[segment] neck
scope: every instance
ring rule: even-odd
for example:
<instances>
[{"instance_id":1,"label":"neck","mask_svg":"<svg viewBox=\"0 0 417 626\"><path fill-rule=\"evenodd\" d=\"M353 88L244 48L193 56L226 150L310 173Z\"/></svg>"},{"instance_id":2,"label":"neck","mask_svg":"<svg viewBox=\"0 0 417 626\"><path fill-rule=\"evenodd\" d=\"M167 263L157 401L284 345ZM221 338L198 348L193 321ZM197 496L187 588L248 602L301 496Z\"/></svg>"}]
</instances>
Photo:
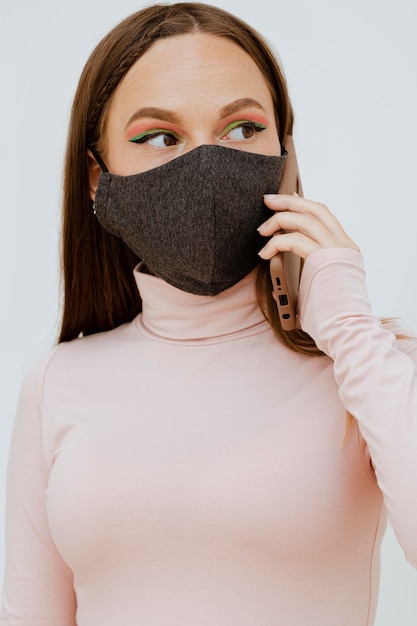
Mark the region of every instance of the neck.
<instances>
[{"instance_id":1,"label":"neck","mask_svg":"<svg viewBox=\"0 0 417 626\"><path fill-rule=\"evenodd\" d=\"M255 286L256 282L257 268L235 285L216 296L203 296L191 294L180 290L157 277L147 274L141 263L135 270L134 274L143 304L143 310L141 318L141 324L146 331L156 336L176 340L190 340L226 337L244 331L248 331L255 326L266 324L257 303Z\"/></svg>"}]
</instances>

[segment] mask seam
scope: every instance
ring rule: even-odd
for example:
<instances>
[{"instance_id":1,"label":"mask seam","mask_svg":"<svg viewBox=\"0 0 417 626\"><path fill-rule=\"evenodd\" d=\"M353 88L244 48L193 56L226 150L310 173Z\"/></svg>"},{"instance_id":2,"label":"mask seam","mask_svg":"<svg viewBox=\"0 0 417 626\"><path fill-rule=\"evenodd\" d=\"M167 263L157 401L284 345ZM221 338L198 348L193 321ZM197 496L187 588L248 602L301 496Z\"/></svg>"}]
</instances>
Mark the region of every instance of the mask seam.
<instances>
[{"instance_id":1,"label":"mask seam","mask_svg":"<svg viewBox=\"0 0 417 626\"><path fill-rule=\"evenodd\" d=\"M216 216L217 210L217 201L215 183L213 169L213 165L208 151L206 151L206 155L205 157L208 163L210 172L210 184L212 188L213 203L213 207L212 211L213 215L213 231L214 241L217 242L217 233L218 221ZM213 289L214 277L216 276L217 268L217 251L213 245L213 254L211 275L210 280L211 284L210 286L211 290Z\"/></svg>"}]
</instances>

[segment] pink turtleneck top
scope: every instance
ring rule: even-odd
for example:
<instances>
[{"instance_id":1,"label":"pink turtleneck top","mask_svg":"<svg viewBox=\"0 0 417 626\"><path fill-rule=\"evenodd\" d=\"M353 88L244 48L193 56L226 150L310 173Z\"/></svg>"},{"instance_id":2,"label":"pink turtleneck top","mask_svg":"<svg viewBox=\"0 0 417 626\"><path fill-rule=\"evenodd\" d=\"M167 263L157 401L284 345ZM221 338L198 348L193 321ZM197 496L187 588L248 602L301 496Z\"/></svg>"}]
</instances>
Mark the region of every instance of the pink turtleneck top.
<instances>
[{"instance_id":1,"label":"pink turtleneck top","mask_svg":"<svg viewBox=\"0 0 417 626\"><path fill-rule=\"evenodd\" d=\"M0 626L370 626L374 619L379 579L379 549L388 516L409 561L417 566L417 341L399 340L372 315L367 297L361 255L351 250L320 250L306 259L299 300L301 324L328 356L311 357L290 351L276 339L255 303L254 272L216 298L187 294L146 273L134 272L143 301L143 314L115 330L63 343L29 373L22 389L10 454L7 517L7 556ZM348 410L358 419L345 435Z\"/></svg>"}]
</instances>

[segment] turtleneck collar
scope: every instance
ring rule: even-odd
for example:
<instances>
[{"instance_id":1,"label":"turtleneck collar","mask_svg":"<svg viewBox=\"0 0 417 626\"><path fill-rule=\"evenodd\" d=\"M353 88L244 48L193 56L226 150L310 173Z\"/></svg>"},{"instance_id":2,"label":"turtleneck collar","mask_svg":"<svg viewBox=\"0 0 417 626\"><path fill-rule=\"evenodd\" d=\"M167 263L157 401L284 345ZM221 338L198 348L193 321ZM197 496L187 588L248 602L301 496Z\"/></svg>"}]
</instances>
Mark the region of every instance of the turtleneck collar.
<instances>
[{"instance_id":1,"label":"turtleneck collar","mask_svg":"<svg viewBox=\"0 0 417 626\"><path fill-rule=\"evenodd\" d=\"M265 330L268 326L257 304L255 288L257 270L256 269L235 285L216 296L199 296L182 291L159 278L143 272L143 265L139 264L134 271L135 280L142 299L143 307L142 314L137 318L141 331L153 337L172 341L195 340L226 340L236 337L236 333L251 334Z\"/></svg>"}]
</instances>

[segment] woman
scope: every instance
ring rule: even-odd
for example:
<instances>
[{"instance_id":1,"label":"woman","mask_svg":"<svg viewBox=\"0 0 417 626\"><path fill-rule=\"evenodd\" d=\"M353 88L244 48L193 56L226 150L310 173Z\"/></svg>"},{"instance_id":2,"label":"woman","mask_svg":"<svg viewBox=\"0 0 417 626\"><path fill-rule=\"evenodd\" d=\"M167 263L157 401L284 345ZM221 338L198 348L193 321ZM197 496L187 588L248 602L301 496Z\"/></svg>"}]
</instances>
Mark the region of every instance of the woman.
<instances>
[{"instance_id":1,"label":"woman","mask_svg":"<svg viewBox=\"0 0 417 626\"><path fill-rule=\"evenodd\" d=\"M409 561L416 565L417 410L416 341L398 339L372 315L366 293L360 251L325 206L293 195L277 195L292 131L292 113L282 72L259 35L233 16L211 6L184 3L150 7L126 19L99 43L85 67L74 102L66 157L63 241L65 304L59 344L52 354L29 374L22 391L10 457L7 555L2 624L38 624L56 626L202 624L233 626L372 624L376 606L380 544L388 515ZM299 329L281 329L269 277L269 259L289 250L304 259L299 298Z\"/></svg>"}]
</instances>

